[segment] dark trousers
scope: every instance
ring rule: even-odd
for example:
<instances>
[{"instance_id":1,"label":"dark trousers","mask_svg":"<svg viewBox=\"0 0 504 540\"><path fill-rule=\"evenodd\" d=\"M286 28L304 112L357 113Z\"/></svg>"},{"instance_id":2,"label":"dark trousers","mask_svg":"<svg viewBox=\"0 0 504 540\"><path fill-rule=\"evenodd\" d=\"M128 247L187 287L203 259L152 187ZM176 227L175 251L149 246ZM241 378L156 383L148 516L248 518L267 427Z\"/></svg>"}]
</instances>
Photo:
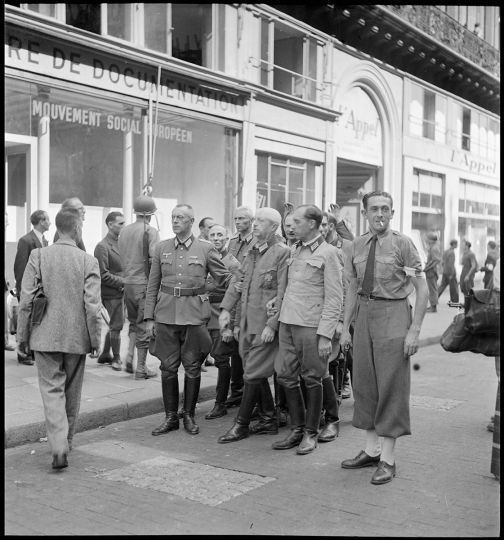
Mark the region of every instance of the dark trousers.
<instances>
[{"instance_id":1,"label":"dark trousers","mask_svg":"<svg viewBox=\"0 0 504 540\"><path fill-rule=\"evenodd\" d=\"M458 285L456 275L450 276L446 274L442 274L441 283L438 289L438 298L441 296L447 286L449 285L450 299L451 302L458 303L459 301L459 296Z\"/></svg>"},{"instance_id":2,"label":"dark trousers","mask_svg":"<svg viewBox=\"0 0 504 540\"><path fill-rule=\"evenodd\" d=\"M429 298L429 302L432 307L436 307L438 303L438 287L437 283L438 279L438 274L434 272L426 272L426 278L428 289Z\"/></svg>"}]
</instances>

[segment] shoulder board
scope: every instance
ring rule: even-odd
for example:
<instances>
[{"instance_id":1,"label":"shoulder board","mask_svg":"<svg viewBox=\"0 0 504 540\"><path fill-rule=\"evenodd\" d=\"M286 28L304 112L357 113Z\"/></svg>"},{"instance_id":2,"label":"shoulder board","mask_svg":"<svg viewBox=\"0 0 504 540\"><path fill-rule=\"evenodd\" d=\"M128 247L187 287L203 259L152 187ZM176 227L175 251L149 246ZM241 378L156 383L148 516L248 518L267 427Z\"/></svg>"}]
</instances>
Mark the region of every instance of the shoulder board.
<instances>
[{"instance_id":1,"label":"shoulder board","mask_svg":"<svg viewBox=\"0 0 504 540\"><path fill-rule=\"evenodd\" d=\"M230 237L230 240L234 239L238 239L239 237L239 233L235 233L234 235Z\"/></svg>"},{"instance_id":2,"label":"shoulder board","mask_svg":"<svg viewBox=\"0 0 504 540\"><path fill-rule=\"evenodd\" d=\"M392 230L391 229L392 234L399 236L402 236L402 233L398 231Z\"/></svg>"}]
</instances>

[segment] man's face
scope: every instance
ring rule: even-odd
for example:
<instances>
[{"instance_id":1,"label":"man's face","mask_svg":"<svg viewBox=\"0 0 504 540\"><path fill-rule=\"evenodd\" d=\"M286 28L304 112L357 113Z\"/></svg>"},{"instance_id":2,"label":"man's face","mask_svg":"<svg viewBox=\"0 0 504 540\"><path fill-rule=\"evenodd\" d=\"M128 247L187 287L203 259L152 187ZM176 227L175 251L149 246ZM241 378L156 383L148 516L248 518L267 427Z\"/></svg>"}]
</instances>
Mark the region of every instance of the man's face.
<instances>
[{"instance_id":1,"label":"man's face","mask_svg":"<svg viewBox=\"0 0 504 540\"><path fill-rule=\"evenodd\" d=\"M39 222L42 228L42 231L43 233L49 230L51 224L49 216L47 213L44 213L44 218Z\"/></svg>"},{"instance_id":2,"label":"man's face","mask_svg":"<svg viewBox=\"0 0 504 540\"><path fill-rule=\"evenodd\" d=\"M322 221L319 229L324 239L326 238L329 231L328 224L328 220L327 216L323 215Z\"/></svg>"},{"instance_id":3,"label":"man's face","mask_svg":"<svg viewBox=\"0 0 504 540\"><path fill-rule=\"evenodd\" d=\"M194 220L192 213L188 208L182 207L176 207L172 212L172 228L175 234L183 237L190 234Z\"/></svg>"},{"instance_id":4,"label":"man's face","mask_svg":"<svg viewBox=\"0 0 504 540\"><path fill-rule=\"evenodd\" d=\"M284 220L284 228L285 234L288 240L293 241L297 240L296 239L294 227L293 215L289 214Z\"/></svg>"},{"instance_id":5,"label":"man's face","mask_svg":"<svg viewBox=\"0 0 504 540\"><path fill-rule=\"evenodd\" d=\"M367 209L362 209L361 212L364 217L368 220L369 227L372 234L382 233L388 230L390 226L390 221L393 216L394 212L391 206L391 201L388 197L380 196L373 196L368 199L367 204Z\"/></svg>"},{"instance_id":6,"label":"man's face","mask_svg":"<svg viewBox=\"0 0 504 540\"><path fill-rule=\"evenodd\" d=\"M263 242L269 239L275 232L277 228L277 224L272 222L271 220L265 217L258 212L258 213L254 221L253 228L254 235L259 242Z\"/></svg>"},{"instance_id":7,"label":"man's face","mask_svg":"<svg viewBox=\"0 0 504 540\"><path fill-rule=\"evenodd\" d=\"M307 241L313 229L313 220L308 220L305 216L305 208L301 208L294 211L293 218L295 237L299 240L303 241Z\"/></svg>"},{"instance_id":8,"label":"man's face","mask_svg":"<svg viewBox=\"0 0 504 540\"><path fill-rule=\"evenodd\" d=\"M226 230L223 226L215 225L209 230L209 240L219 252L223 251L227 241L228 237Z\"/></svg>"},{"instance_id":9,"label":"man's face","mask_svg":"<svg viewBox=\"0 0 504 540\"><path fill-rule=\"evenodd\" d=\"M115 220L109 223L108 227L111 233L118 237L121 231L125 224L125 218L122 216L116 216Z\"/></svg>"},{"instance_id":10,"label":"man's face","mask_svg":"<svg viewBox=\"0 0 504 540\"><path fill-rule=\"evenodd\" d=\"M245 235L249 233L252 227L253 218L249 215L247 211L241 209L237 210L234 216L234 221L237 232L243 235Z\"/></svg>"},{"instance_id":11,"label":"man's face","mask_svg":"<svg viewBox=\"0 0 504 540\"><path fill-rule=\"evenodd\" d=\"M82 221L86 220L85 219L85 216L86 210L83 204L80 200L77 199L72 205L71 207L76 209L79 211Z\"/></svg>"},{"instance_id":12,"label":"man's face","mask_svg":"<svg viewBox=\"0 0 504 540\"><path fill-rule=\"evenodd\" d=\"M210 218L205 220L204 225L202 229L200 229L201 234L203 237L204 238L208 240L209 238L209 229L214 225L214 221Z\"/></svg>"}]
</instances>

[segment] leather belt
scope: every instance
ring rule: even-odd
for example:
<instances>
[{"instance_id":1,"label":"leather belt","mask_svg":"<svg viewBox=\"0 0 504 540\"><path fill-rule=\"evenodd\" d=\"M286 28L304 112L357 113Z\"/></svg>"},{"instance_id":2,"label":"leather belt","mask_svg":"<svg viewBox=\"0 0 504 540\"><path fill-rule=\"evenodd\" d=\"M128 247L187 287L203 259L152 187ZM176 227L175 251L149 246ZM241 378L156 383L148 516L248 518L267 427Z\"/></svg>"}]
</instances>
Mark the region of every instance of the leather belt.
<instances>
[{"instance_id":1,"label":"leather belt","mask_svg":"<svg viewBox=\"0 0 504 540\"><path fill-rule=\"evenodd\" d=\"M210 303L218 303L222 302L223 298L224 298L224 294L217 294L213 295L211 294L210 293L209 298Z\"/></svg>"},{"instance_id":2,"label":"leather belt","mask_svg":"<svg viewBox=\"0 0 504 540\"><path fill-rule=\"evenodd\" d=\"M161 292L172 295L175 297L188 296L193 296L206 293L205 287L194 288L172 287L161 284L160 288Z\"/></svg>"},{"instance_id":3,"label":"leather belt","mask_svg":"<svg viewBox=\"0 0 504 540\"><path fill-rule=\"evenodd\" d=\"M405 298L407 297L401 298L386 298L373 295L369 295L358 293L361 298L366 299L385 301L399 301L407 299Z\"/></svg>"}]
</instances>

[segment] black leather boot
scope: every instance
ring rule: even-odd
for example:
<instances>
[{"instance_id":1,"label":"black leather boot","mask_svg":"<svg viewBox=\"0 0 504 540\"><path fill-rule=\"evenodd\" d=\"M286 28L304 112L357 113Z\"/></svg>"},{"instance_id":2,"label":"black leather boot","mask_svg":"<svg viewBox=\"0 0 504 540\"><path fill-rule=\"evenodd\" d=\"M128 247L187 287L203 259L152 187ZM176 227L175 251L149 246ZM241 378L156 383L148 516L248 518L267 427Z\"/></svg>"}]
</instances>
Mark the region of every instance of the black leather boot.
<instances>
[{"instance_id":1,"label":"black leather boot","mask_svg":"<svg viewBox=\"0 0 504 540\"><path fill-rule=\"evenodd\" d=\"M236 355L231 355L231 380L230 384L231 394L229 398L227 399L226 404L227 407L231 407L238 406L240 403L242 398L244 382L243 379L243 364L240 356Z\"/></svg>"},{"instance_id":2,"label":"black leather boot","mask_svg":"<svg viewBox=\"0 0 504 540\"><path fill-rule=\"evenodd\" d=\"M244 384L242 400L239 409L235 422L231 428L222 436L218 438L218 443L226 443L238 441L249 436L249 426L252 410L258 398L260 390L258 382L254 383L246 382Z\"/></svg>"},{"instance_id":3,"label":"black leather boot","mask_svg":"<svg viewBox=\"0 0 504 540\"><path fill-rule=\"evenodd\" d=\"M259 384L260 416L261 414L259 421L249 427L250 434L278 434L278 424L277 422L275 406L269 383L267 378L263 378Z\"/></svg>"},{"instance_id":4,"label":"black leather boot","mask_svg":"<svg viewBox=\"0 0 504 540\"><path fill-rule=\"evenodd\" d=\"M177 377L171 378L162 378L162 394L166 417L162 424L152 431L152 435L157 436L166 433L170 431L179 429L179 419L177 414L177 410L179 395L179 386Z\"/></svg>"},{"instance_id":5,"label":"black leather boot","mask_svg":"<svg viewBox=\"0 0 504 540\"><path fill-rule=\"evenodd\" d=\"M198 398L201 380L201 377L191 378L186 376L184 380L184 406L183 421L184 429L190 434L194 435L199 433L199 428L194 419L196 403Z\"/></svg>"},{"instance_id":6,"label":"black leather boot","mask_svg":"<svg viewBox=\"0 0 504 540\"><path fill-rule=\"evenodd\" d=\"M216 398L214 407L205 417L205 419L212 419L221 417L227 414L227 409L225 404L229 388L230 379L231 375L231 371L229 365L224 367L218 367L218 374L216 388Z\"/></svg>"},{"instance_id":7,"label":"black leather boot","mask_svg":"<svg viewBox=\"0 0 504 540\"><path fill-rule=\"evenodd\" d=\"M278 383L277 379L277 375L275 372L273 378L274 384L275 400L275 404L277 420L278 427L282 427L287 425L288 421L287 414L288 416L287 401L286 403L285 391L284 387Z\"/></svg>"},{"instance_id":8,"label":"black leather boot","mask_svg":"<svg viewBox=\"0 0 504 540\"><path fill-rule=\"evenodd\" d=\"M303 437L297 449L296 453L302 455L310 453L318 446L317 440L319 427L320 413L322 406L322 385L307 388L307 399L306 424Z\"/></svg>"},{"instance_id":9,"label":"black leather boot","mask_svg":"<svg viewBox=\"0 0 504 540\"><path fill-rule=\"evenodd\" d=\"M337 396L333 381L330 375L322 379L323 395L323 407L325 410L325 425L318 437L318 442L328 442L334 440L339 434L339 410Z\"/></svg>"},{"instance_id":10,"label":"black leather boot","mask_svg":"<svg viewBox=\"0 0 504 540\"><path fill-rule=\"evenodd\" d=\"M280 450L289 449L299 445L303 437L303 433L305 425L306 415L305 406L300 387L298 385L297 387L291 388L284 387L288 409L291 420L291 431L287 437L284 440L273 443L272 448Z\"/></svg>"}]
</instances>

